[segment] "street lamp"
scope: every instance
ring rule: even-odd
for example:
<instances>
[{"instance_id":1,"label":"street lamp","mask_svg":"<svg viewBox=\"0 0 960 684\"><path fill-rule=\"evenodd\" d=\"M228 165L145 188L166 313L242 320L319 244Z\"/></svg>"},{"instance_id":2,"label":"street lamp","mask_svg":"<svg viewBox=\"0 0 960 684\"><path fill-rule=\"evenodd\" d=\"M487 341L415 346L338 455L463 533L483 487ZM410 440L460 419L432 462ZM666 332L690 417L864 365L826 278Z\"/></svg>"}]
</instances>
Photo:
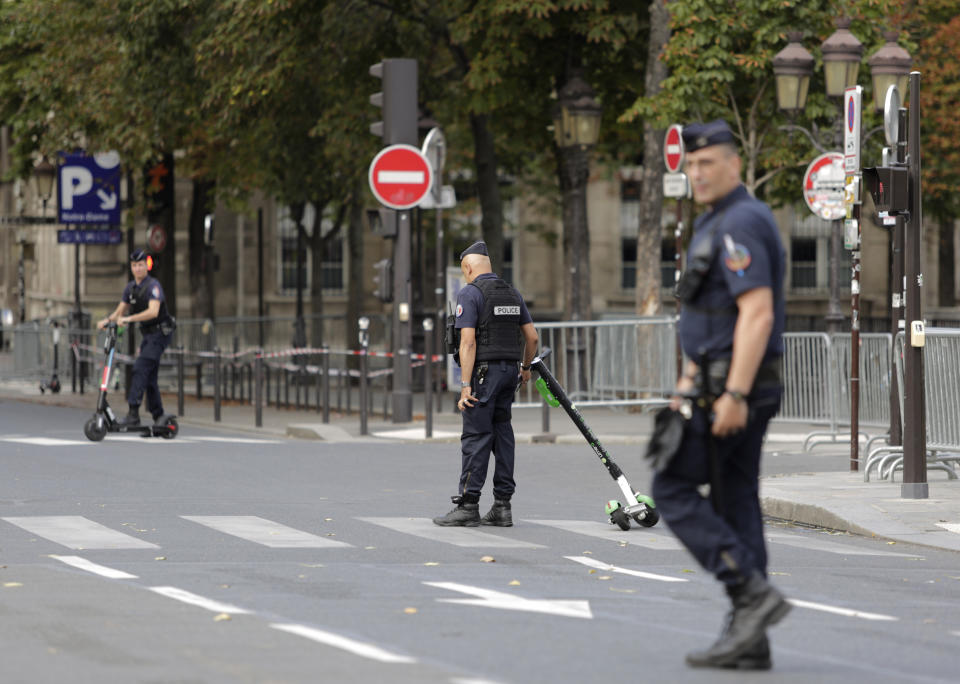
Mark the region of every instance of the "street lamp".
<instances>
[{"instance_id":1,"label":"street lamp","mask_svg":"<svg viewBox=\"0 0 960 684\"><path fill-rule=\"evenodd\" d=\"M884 35L886 42L868 61L870 66L873 85L875 110L883 112L887 92L890 85L896 85L901 97L906 94L910 70L912 65L911 55L903 48L897 45L898 31L887 31Z\"/></svg>"},{"instance_id":2,"label":"street lamp","mask_svg":"<svg viewBox=\"0 0 960 684\"><path fill-rule=\"evenodd\" d=\"M52 195L53 187L56 176L56 167L44 158L34 166L34 175L37 185L38 195L42 202L43 212L43 216L45 216L46 206Z\"/></svg>"},{"instance_id":3,"label":"street lamp","mask_svg":"<svg viewBox=\"0 0 960 684\"><path fill-rule=\"evenodd\" d=\"M591 315L589 236L586 189L589 176L589 150L598 140L602 108L595 98L593 88L575 71L558 93L558 101L554 113L554 129L559 157L559 173L563 216L564 292L564 308L572 320L588 320ZM573 392L581 389L582 352L585 348L579 327L571 337L568 353L568 382L573 379Z\"/></svg>"},{"instance_id":4,"label":"street lamp","mask_svg":"<svg viewBox=\"0 0 960 684\"><path fill-rule=\"evenodd\" d=\"M841 98L846 88L856 85L859 68L863 52L863 45L849 30L852 21L848 18L842 17L836 20L835 24L837 28L821 45L821 49L824 65L827 96Z\"/></svg>"},{"instance_id":5,"label":"street lamp","mask_svg":"<svg viewBox=\"0 0 960 684\"><path fill-rule=\"evenodd\" d=\"M56 167L44 157L34 166L33 173L37 187L37 194L42 203L41 221L45 218L47 202L52 195L54 183L56 178ZM25 278L25 256L28 239L24 231L18 231L17 240L19 249L18 262L18 318L22 324L26 319Z\"/></svg>"},{"instance_id":6,"label":"street lamp","mask_svg":"<svg viewBox=\"0 0 960 684\"><path fill-rule=\"evenodd\" d=\"M802 32L789 32L788 37L788 45L772 58L773 69L775 74L778 108L783 111L795 112L804 109L809 88L809 84L815 61L813 55L801 44Z\"/></svg>"}]
</instances>

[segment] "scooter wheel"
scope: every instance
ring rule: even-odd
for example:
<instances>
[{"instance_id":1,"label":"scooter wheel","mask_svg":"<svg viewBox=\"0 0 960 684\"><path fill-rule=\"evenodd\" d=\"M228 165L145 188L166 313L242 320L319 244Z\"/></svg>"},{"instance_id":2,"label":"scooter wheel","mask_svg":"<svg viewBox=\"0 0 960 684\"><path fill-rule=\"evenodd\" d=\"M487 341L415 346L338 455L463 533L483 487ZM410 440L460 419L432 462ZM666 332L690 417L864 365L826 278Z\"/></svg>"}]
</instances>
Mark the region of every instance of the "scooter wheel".
<instances>
[{"instance_id":1,"label":"scooter wheel","mask_svg":"<svg viewBox=\"0 0 960 684\"><path fill-rule=\"evenodd\" d=\"M179 425L177 419L173 416L168 416L164 425L166 429L162 436L166 439L172 439L176 437L179 431Z\"/></svg>"},{"instance_id":2,"label":"scooter wheel","mask_svg":"<svg viewBox=\"0 0 960 684\"><path fill-rule=\"evenodd\" d=\"M106 424L100 420L99 422L96 416L87 421L84 426L84 435L91 441L97 442L102 440L106 433Z\"/></svg>"},{"instance_id":3,"label":"scooter wheel","mask_svg":"<svg viewBox=\"0 0 960 684\"><path fill-rule=\"evenodd\" d=\"M655 526L660 519L660 513L654 508L647 506L646 515L640 519L639 514L635 514L634 518L639 525L649 528Z\"/></svg>"},{"instance_id":4,"label":"scooter wheel","mask_svg":"<svg viewBox=\"0 0 960 684\"><path fill-rule=\"evenodd\" d=\"M605 507L605 513L609 516L613 514L613 512L621 508L621 503L617 500L609 500Z\"/></svg>"},{"instance_id":5,"label":"scooter wheel","mask_svg":"<svg viewBox=\"0 0 960 684\"><path fill-rule=\"evenodd\" d=\"M59 393L61 389L61 385L59 381L57 380L53 380L50 385L50 389L54 394Z\"/></svg>"},{"instance_id":6,"label":"scooter wheel","mask_svg":"<svg viewBox=\"0 0 960 684\"><path fill-rule=\"evenodd\" d=\"M624 512L622 508L619 508L610 515L611 522L619 526L621 530L626 531L630 529L630 517Z\"/></svg>"}]
</instances>

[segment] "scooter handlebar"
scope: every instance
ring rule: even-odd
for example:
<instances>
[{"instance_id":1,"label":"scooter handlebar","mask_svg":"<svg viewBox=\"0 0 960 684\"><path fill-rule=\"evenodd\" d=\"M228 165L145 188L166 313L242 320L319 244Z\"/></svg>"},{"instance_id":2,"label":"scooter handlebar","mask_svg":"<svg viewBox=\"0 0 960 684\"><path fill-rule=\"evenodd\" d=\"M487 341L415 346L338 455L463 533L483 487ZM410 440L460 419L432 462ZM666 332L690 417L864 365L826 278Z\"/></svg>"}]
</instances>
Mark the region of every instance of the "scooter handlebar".
<instances>
[{"instance_id":1,"label":"scooter handlebar","mask_svg":"<svg viewBox=\"0 0 960 684\"><path fill-rule=\"evenodd\" d=\"M543 361L547 359L551 355L552 351L551 347L544 347L540 352L535 358L532 363L536 363L538 361Z\"/></svg>"}]
</instances>

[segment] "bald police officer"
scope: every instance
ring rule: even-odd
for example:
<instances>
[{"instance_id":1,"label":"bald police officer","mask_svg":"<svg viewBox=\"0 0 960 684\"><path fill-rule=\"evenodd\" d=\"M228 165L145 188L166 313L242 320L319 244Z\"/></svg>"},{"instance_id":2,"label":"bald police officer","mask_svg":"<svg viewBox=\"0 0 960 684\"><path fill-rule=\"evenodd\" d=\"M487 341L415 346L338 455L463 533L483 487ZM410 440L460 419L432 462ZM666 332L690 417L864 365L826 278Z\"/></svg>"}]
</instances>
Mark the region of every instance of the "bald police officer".
<instances>
[{"instance_id":1,"label":"bald police officer","mask_svg":"<svg viewBox=\"0 0 960 684\"><path fill-rule=\"evenodd\" d=\"M772 665L766 629L784 617L791 606L766 577L767 560L758 490L761 447L768 423L778 410L782 390L779 372L784 322L784 250L770 209L762 202L751 197L740 181L741 162L732 132L725 121L685 126L682 133L687 152L686 164L695 200L709 209L696 220L685 271L677 289L683 305L678 330L685 358L683 374L677 381L675 407L681 395L700 395L676 456L654 478L653 495L664 520L702 566L723 583L732 606L718 640L708 649L687 654L688 666L768 670ZM710 500L703 498L698 487L710 483Z\"/></svg>"},{"instance_id":2,"label":"bald police officer","mask_svg":"<svg viewBox=\"0 0 960 684\"><path fill-rule=\"evenodd\" d=\"M524 301L518 291L493 273L486 244L479 240L460 254L461 269L467 284L458 294L455 327L460 332L459 357L462 379L460 396L457 405L462 414L462 464L458 495L451 498L457 506L444 516L432 520L441 526L512 526L511 498L515 490L514 471L515 440L511 420L511 406L518 387L530 379L530 365L537 351L538 335ZM494 504L482 519L479 514L479 500L486 476L491 450L496 458L493 484Z\"/></svg>"},{"instance_id":3,"label":"bald police officer","mask_svg":"<svg viewBox=\"0 0 960 684\"><path fill-rule=\"evenodd\" d=\"M171 340L176 323L167 310L163 289L158 280L149 275L147 250L138 249L130 254L130 268L134 278L127 284L117 307L111 314L98 322L97 329L102 329L110 322L115 321L121 326L139 321L142 338L140 352L134 364L128 399L129 411L127 416L119 421L123 425L136 426L140 424L139 407L145 391L150 412L156 424L163 423L164 412L158 384L159 359Z\"/></svg>"}]
</instances>

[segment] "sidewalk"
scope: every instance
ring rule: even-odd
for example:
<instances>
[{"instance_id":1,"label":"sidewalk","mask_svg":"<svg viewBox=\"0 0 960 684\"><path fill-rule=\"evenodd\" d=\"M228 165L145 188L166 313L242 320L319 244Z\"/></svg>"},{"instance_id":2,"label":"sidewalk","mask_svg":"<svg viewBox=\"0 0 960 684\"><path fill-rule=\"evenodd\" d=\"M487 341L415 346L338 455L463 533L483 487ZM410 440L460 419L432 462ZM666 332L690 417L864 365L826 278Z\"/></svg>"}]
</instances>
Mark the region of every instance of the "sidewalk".
<instances>
[{"instance_id":1,"label":"sidewalk","mask_svg":"<svg viewBox=\"0 0 960 684\"><path fill-rule=\"evenodd\" d=\"M800 455L804 436L814 427L773 421L765 450L768 461L782 452L793 454L787 471L761 479L761 499L766 515L804 524L960 552L960 480L948 480L945 472L929 470L929 499L902 499L900 482L878 481L864 482L862 473L837 470L830 472L809 472L808 463L824 460ZM383 417L381 396L373 404L380 409L368 417L368 435L361 435L355 393L353 414L330 412L330 423L324 424L316 407L301 410L264 407L262 428L255 428L254 407L236 402L223 402L220 422L214 421L213 401L186 396L182 425L331 442L381 441L459 442L461 416L453 411L453 395L444 395L440 414L434 408L431 439L425 437L423 395L414 395L413 422L399 425ZM642 449L652 428L652 415L648 412L635 412L625 408L591 408L580 411L593 432L605 446L632 445L634 450ZM549 432L543 432L541 409L514 409L513 422L518 443L547 442L578 444L585 440L561 409L549 411ZM69 380L60 394L40 394L36 383L9 381L0 383L0 399L93 410L97 394L88 387L84 396L70 392ZM850 447L842 442L830 447L840 464ZM176 410L176 395L164 395L167 411Z\"/></svg>"}]
</instances>

